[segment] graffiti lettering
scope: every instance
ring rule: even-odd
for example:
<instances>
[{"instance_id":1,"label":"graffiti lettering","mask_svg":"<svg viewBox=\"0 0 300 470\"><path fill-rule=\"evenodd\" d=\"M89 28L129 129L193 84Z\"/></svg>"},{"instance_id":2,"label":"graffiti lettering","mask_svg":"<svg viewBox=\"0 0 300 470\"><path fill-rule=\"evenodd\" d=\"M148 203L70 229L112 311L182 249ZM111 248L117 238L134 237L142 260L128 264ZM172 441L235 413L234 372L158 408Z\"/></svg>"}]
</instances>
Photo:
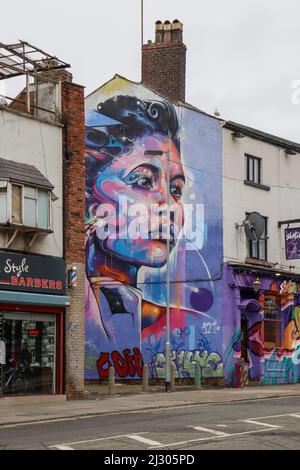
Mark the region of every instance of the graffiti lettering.
<instances>
[{"instance_id":1,"label":"graffiti lettering","mask_svg":"<svg viewBox=\"0 0 300 470\"><path fill-rule=\"evenodd\" d=\"M286 281L285 279L280 285L280 294L285 294L294 293L296 294L298 289L296 288L298 287L296 283L291 281Z\"/></svg>"},{"instance_id":2,"label":"graffiti lettering","mask_svg":"<svg viewBox=\"0 0 300 470\"><path fill-rule=\"evenodd\" d=\"M204 334L216 334L220 329L221 328L217 325L217 321L213 321L215 322L204 322L202 329L204 330Z\"/></svg>"},{"instance_id":3,"label":"graffiti lettering","mask_svg":"<svg viewBox=\"0 0 300 470\"><path fill-rule=\"evenodd\" d=\"M97 361L97 367L100 379L107 379L109 375L109 369L112 365L115 368L116 374L119 378L133 377L136 375L142 377L143 360L141 352L138 348L133 348L133 355L128 348L123 351L123 356L117 351L113 351L111 355L107 352L101 352L98 360Z\"/></svg>"},{"instance_id":4,"label":"graffiti lettering","mask_svg":"<svg viewBox=\"0 0 300 470\"><path fill-rule=\"evenodd\" d=\"M97 368L99 373L99 377L102 379L107 379L109 375L109 367L113 366L109 360L109 353L105 352L102 352L97 362ZM107 365L107 368L104 369L104 366Z\"/></svg>"},{"instance_id":5,"label":"graffiti lettering","mask_svg":"<svg viewBox=\"0 0 300 470\"><path fill-rule=\"evenodd\" d=\"M195 364L199 364L201 370L202 376L217 376L219 377L223 375L223 365L221 356L216 352L201 351L198 350L194 351L172 351L171 360L171 364L174 368L176 378L185 378L194 377L195 373ZM165 362L165 353L158 353L152 358L152 362L149 366L150 371L153 378L164 378L166 373Z\"/></svg>"}]
</instances>

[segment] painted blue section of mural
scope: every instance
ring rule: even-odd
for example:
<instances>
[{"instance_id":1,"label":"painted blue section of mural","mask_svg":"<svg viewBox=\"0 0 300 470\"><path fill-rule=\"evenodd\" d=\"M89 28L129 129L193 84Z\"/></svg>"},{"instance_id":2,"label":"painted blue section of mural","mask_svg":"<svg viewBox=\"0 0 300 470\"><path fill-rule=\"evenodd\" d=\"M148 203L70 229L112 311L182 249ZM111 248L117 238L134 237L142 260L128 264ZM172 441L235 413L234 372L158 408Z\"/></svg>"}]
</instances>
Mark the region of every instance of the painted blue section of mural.
<instances>
[{"instance_id":1,"label":"painted blue section of mural","mask_svg":"<svg viewBox=\"0 0 300 470\"><path fill-rule=\"evenodd\" d=\"M217 354L216 361L209 366L210 360L202 362L203 375L223 376L221 344L222 258L223 254L222 213L222 201L221 160L222 152L221 133L218 121L214 119L182 107L178 112L180 119L181 158L185 174L186 184L183 201L187 204L196 202L203 205L203 233L198 233L197 240L189 241L183 240L178 242L177 248L171 257L171 303L176 307L180 298L177 322L173 328L171 323L171 346L173 353L173 365L179 377L194 376L194 355L204 355L208 358L211 353ZM144 361L151 365L150 372L153 377L161 376L164 372L162 365L164 360L165 328L161 328L158 333L146 335L142 347ZM165 282L165 270L161 269L149 277L145 276L148 282L143 287L143 296L157 303L165 303L165 283L158 290L156 282L160 279ZM181 352L185 354L185 368L180 365L183 360ZM194 313L184 313L184 309L191 309ZM195 310L200 313L195 315Z\"/></svg>"},{"instance_id":2,"label":"painted blue section of mural","mask_svg":"<svg viewBox=\"0 0 300 470\"><path fill-rule=\"evenodd\" d=\"M108 97L100 90L92 101L98 105L87 109L89 117L92 111L102 115L88 121L86 133L87 184L86 225L86 335L85 378L91 379L107 378L109 366L113 365L119 378L141 378L143 363L148 363L151 377L162 378L165 373L166 310L166 244L161 239L161 232L165 229L166 185L166 157L169 151L171 162L171 189L170 320L172 359L178 378L194 376L196 362L200 366L204 377L223 377L223 360L221 348L222 276L223 243L222 224L222 151L221 132L218 120L185 108L175 109L172 105L140 86L140 96L130 96L129 89ZM144 218L153 220L152 204L158 205L161 219L155 230L157 238L151 241L140 233ZM138 203L140 212L134 221L131 216ZM104 237L106 231L115 231L119 237Z\"/></svg>"}]
</instances>

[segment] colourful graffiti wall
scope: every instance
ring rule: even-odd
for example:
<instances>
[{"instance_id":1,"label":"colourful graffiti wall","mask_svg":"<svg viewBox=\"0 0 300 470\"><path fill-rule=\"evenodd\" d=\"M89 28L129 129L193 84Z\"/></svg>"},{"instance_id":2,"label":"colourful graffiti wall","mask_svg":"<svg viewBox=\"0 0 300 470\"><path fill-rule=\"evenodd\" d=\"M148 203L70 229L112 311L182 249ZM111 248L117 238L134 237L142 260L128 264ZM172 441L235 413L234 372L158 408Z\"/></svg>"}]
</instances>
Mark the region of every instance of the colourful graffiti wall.
<instances>
[{"instance_id":1,"label":"colourful graffiti wall","mask_svg":"<svg viewBox=\"0 0 300 470\"><path fill-rule=\"evenodd\" d=\"M251 289L255 278L252 274L234 273L231 267L225 265L224 270L223 322L222 326L223 336L223 341L226 346L224 353L224 366L225 382L233 385L235 368L242 356L242 345L241 320L245 320L247 327L245 333L246 359L250 380L259 381L266 384L296 383L300 381L300 285L288 280L277 280L266 277L260 277L261 284L259 292L255 294Z\"/></svg>"},{"instance_id":2,"label":"colourful graffiti wall","mask_svg":"<svg viewBox=\"0 0 300 470\"><path fill-rule=\"evenodd\" d=\"M221 310L223 239L222 231L221 134L218 120L185 107L175 107L142 86L117 76L86 99L86 268L85 379L107 379L109 365L114 365L118 378L141 378L143 364L148 363L151 378L163 378L165 374L167 255L169 246L170 285L170 336L173 365L177 378L194 376L195 364L199 364L204 377L223 377L223 360L221 348ZM170 180L170 215L168 211L167 187Z\"/></svg>"}]
</instances>

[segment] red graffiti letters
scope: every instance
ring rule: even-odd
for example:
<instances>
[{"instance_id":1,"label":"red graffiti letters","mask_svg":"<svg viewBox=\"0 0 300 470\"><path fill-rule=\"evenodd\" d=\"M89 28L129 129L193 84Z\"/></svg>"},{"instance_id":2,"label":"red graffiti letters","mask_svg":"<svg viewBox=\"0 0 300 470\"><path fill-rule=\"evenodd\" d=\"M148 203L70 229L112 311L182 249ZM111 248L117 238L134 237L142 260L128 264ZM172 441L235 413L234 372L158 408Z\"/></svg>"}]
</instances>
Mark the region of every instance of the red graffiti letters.
<instances>
[{"instance_id":1,"label":"red graffiti letters","mask_svg":"<svg viewBox=\"0 0 300 470\"><path fill-rule=\"evenodd\" d=\"M109 374L109 367L113 366L109 360L109 353L103 352L105 353L100 353L100 356L97 362L97 367L99 375L100 378L104 379L108 378ZM105 369L104 367L107 363L107 367Z\"/></svg>"},{"instance_id":2,"label":"red graffiti letters","mask_svg":"<svg viewBox=\"0 0 300 470\"><path fill-rule=\"evenodd\" d=\"M126 348L123 352L123 356L119 351L114 351L110 354L107 352L101 352L98 360L97 361L97 367L100 379L107 379L109 375L109 367L113 366L115 368L116 374L119 378L133 377L137 375L142 378L143 359L139 348L134 348L132 353L130 349Z\"/></svg>"}]
</instances>

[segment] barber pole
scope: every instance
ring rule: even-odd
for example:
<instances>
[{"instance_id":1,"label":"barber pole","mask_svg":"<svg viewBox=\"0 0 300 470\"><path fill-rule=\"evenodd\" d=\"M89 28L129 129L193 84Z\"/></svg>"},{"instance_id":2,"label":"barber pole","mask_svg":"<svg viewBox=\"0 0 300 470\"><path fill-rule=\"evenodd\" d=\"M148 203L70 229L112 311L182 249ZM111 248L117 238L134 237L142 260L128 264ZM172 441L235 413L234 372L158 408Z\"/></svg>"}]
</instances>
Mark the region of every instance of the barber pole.
<instances>
[{"instance_id":1,"label":"barber pole","mask_svg":"<svg viewBox=\"0 0 300 470\"><path fill-rule=\"evenodd\" d=\"M77 286L77 269L76 267L72 267L69 271L69 275L68 284L69 288L76 288Z\"/></svg>"}]
</instances>

